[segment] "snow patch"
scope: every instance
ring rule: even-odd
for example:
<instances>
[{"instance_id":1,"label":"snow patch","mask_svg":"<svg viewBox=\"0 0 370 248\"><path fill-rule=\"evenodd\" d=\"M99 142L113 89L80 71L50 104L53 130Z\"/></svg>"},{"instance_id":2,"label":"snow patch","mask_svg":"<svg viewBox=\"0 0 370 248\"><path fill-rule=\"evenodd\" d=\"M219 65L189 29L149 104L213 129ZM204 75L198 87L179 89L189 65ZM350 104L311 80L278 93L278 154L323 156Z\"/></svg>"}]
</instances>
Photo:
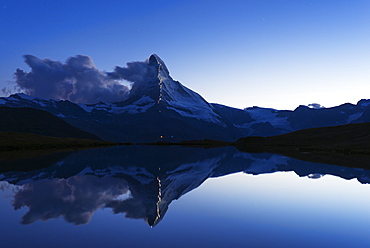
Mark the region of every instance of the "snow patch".
<instances>
[{"instance_id":1,"label":"snow patch","mask_svg":"<svg viewBox=\"0 0 370 248\"><path fill-rule=\"evenodd\" d=\"M132 194L130 190L128 190L128 192L124 194L120 195L117 197L112 200L119 201L123 201L133 198Z\"/></svg>"},{"instance_id":2,"label":"snow patch","mask_svg":"<svg viewBox=\"0 0 370 248\"><path fill-rule=\"evenodd\" d=\"M43 100L36 100L32 101L34 102L41 106L42 107L49 107L44 103L41 101Z\"/></svg>"},{"instance_id":3,"label":"snow patch","mask_svg":"<svg viewBox=\"0 0 370 248\"><path fill-rule=\"evenodd\" d=\"M6 99L9 101L18 101L20 100L12 96L11 96Z\"/></svg>"},{"instance_id":4,"label":"snow patch","mask_svg":"<svg viewBox=\"0 0 370 248\"><path fill-rule=\"evenodd\" d=\"M278 111L274 109L253 107L254 108L248 108L243 111L246 111L254 120L254 122L248 123L245 125L238 125L238 127L242 127L246 128L250 126L255 123L260 123L267 122L271 124L274 127L284 128L289 130L292 129L288 121L288 117L278 117Z\"/></svg>"},{"instance_id":5,"label":"snow patch","mask_svg":"<svg viewBox=\"0 0 370 248\"><path fill-rule=\"evenodd\" d=\"M94 171L93 171L91 167L87 167L85 168L75 175L80 175L93 174Z\"/></svg>"},{"instance_id":6,"label":"snow patch","mask_svg":"<svg viewBox=\"0 0 370 248\"><path fill-rule=\"evenodd\" d=\"M160 81L161 94L160 96L159 103L162 101L166 102L169 106L167 108L175 111L181 115L185 117L189 117L194 118L208 122L212 122L225 127L226 125L220 121L220 116L215 113L213 106L204 100L200 95L184 86L180 83L174 80L164 71L160 71L158 77Z\"/></svg>"},{"instance_id":7,"label":"snow patch","mask_svg":"<svg viewBox=\"0 0 370 248\"><path fill-rule=\"evenodd\" d=\"M256 175L260 174L276 172L277 170L278 165L287 165L288 163L289 158L281 155L272 155L272 156L266 159L267 158L261 158L251 157L251 161L253 161L248 169L244 171L245 173L250 174Z\"/></svg>"},{"instance_id":8,"label":"snow patch","mask_svg":"<svg viewBox=\"0 0 370 248\"><path fill-rule=\"evenodd\" d=\"M120 175L122 174L131 176L144 185L146 185L150 183L154 180L155 180L155 176L153 175L143 168L132 166L127 168L119 166L111 166L113 167L108 167L104 169L100 169L94 170L90 167L87 167L80 171L77 175L85 175L106 176L113 176Z\"/></svg>"},{"instance_id":9,"label":"snow patch","mask_svg":"<svg viewBox=\"0 0 370 248\"><path fill-rule=\"evenodd\" d=\"M143 96L138 100L131 104L123 107L112 107L111 111L109 112L116 113L128 113L133 114L146 112L148 109L155 105L155 102L151 97L147 96Z\"/></svg>"},{"instance_id":10,"label":"snow patch","mask_svg":"<svg viewBox=\"0 0 370 248\"><path fill-rule=\"evenodd\" d=\"M81 108L87 112L91 113L94 110L101 110L106 111L110 113L117 113L115 114L124 113L129 113L131 114L142 113L146 111L151 107L155 105L155 101L151 98L148 96L143 96L132 104L126 106L120 107L113 103L100 103L91 105L87 104L78 104Z\"/></svg>"},{"instance_id":11,"label":"snow patch","mask_svg":"<svg viewBox=\"0 0 370 248\"><path fill-rule=\"evenodd\" d=\"M370 101L368 100L362 100L367 102L363 102L360 104L362 107L366 107L370 105Z\"/></svg>"},{"instance_id":12,"label":"snow patch","mask_svg":"<svg viewBox=\"0 0 370 248\"><path fill-rule=\"evenodd\" d=\"M356 120L361 117L363 113L361 112L359 113L353 114L348 117L347 122L348 123L350 123Z\"/></svg>"},{"instance_id":13,"label":"snow patch","mask_svg":"<svg viewBox=\"0 0 370 248\"><path fill-rule=\"evenodd\" d=\"M37 98L27 95L23 93L17 93L16 95L22 99L27 100L33 101L33 100L37 99Z\"/></svg>"},{"instance_id":14,"label":"snow patch","mask_svg":"<svg viewBox=\"0 0 370 248\"><path fill-rule=\"evenodd\" d=\"M92 113L92 111L95 107L96 106L82 104L78 104L78 106L82 108L83 110L90 113L91 111Z\"/></svg>"},{"instance_id":15,"label":"snow patch","mask_svg":"<svg viewBox=\"0 0 370 248\"><path fill-rule=\"evenodd\" d=\"M133 103L132 105L144 105L149 103L153 103L154 101L151 97L147 96L144 96L142 97L138 100Z\"/></svg>"},{"instance_id":16,"label":"snow patch","mask_svg":"<svg viewBox=\"0 0 370 248\"><path fill-rule=\"evenodd\" d=\"M200 108L196 108L188 107L187 109L183 110L181 110L185 108L181 106L177 106L177 107L167 107L167 109L173 110L179 114L184 117L196 118L196 119L208 122L212 122L222 126L225 127L226 127L226 125L217 119L217 115L215 114L213 114L208 111L204 111ZM171 104L172 106L174 105L176 106L176 104Z\"/></svg>"},{"instance_id":17,"label":"snow patch","mask_svg":"<svg viewBox=\"0 0 370 248\"><path fill-rule=\"evenodd\" d=\"M319 179L323 177L324 175L325 177L325 174L315 173L307 175L308 178L313 179Z\"/></svg>"},{"instance_id":18,"label":"snow patch","mask_svg":"<svg viewBox=\"0 0 370 248\"><path fill-rule=\"evenodd\" d=\"M319 109L326 108L320 104L316 103L310 103L312 104L308 104L307 107L314 109Z\"/></svg>"},{"instance_id":19,"label":"snow patch","mask_svg":"<svg viewBox=\"0 0 370 248\"><path fill-rule=\"evenodd\" d=\"M165 202L170 202L174 199L178 199L179 197L196 188L204 182L208 178L212 176L212 171L216 168L221 165L221 161L227 154L222 154L219 156L211 159L207 159L191 163L187 163L183 164L174 170L166 173L167 176L164 182L162 182L162 185L166 185L164 192L162 192L162 200Z\"/></svg>"},{"instance_id":20,"label":"snow patch","mask_svg":"<svg viewBox=\"0 0 370 248\"><path fill-rule=\"evenodd\" d=\"M369 184L370 182L370 178L367 176L363 176L359 178L358 177L358 181L362 183L366 183Z\"/></svg>"},{"instance_id":21,"label":"snow patch","mask_svg":"<svg viewBox=\"0 0 370 248\"><path fill-rule=\"evenodd\" d=\"M100 110L109 111L111 109L112 105L110 104L103 103L99 103L97 104L78 104L79 108L80 107L87 112L91 113L94 110Z\"/></svg>"}]
</instances>

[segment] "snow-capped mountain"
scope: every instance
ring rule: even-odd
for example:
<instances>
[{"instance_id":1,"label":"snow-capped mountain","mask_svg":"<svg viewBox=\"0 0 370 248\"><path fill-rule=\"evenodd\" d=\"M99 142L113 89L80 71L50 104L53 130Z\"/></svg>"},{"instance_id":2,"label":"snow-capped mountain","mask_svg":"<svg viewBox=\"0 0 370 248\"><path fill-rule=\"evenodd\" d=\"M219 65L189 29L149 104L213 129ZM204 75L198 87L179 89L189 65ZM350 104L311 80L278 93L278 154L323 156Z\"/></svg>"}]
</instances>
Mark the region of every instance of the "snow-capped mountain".
<instances>
[{"instance_id":1,"label":"snow-capped mountain","mask_svg":"<svg viewBox=\"0 0 370 248\"><path fill-rule=\"evenodd\" d=\"M0 98L0 106L4 106L16 108L23 107L29 107L49 112L78 128L95 135L104 140L120 142L139 142L172 141L214 139L232 141L245 136L270 136L308 128L341 125L351 123L370 122L370 100L361 100L355 105L347 103L333 108L311 108L307 106L300 106L293 111L254 107L242 110L218 104L210 104L197 93L191 90L180 83L172 79L166 65L157 55L153 54L149 57L145 75L141 81L133 84L128 98L124 101L112 103L78 104L66 100L58 101L28 96L22 93Z\"/></svg>"},{"instance_id":2,"label":"snow-capped mountain","mask_svg":"<svg viewBox=\"0 0 370 248\"><path fill-rule=\"evenodd\" d=\"M160 111L165 109L172 110L184 117L194 118L202 121L211 122L224 126L219 115L215 112L213 106L204 100L200 95L186 87L177 81L175 81L169 76L169 71L163 61L155 54L152 54L149 59L149 66L153 66L155 73L153 73L154 77L150 79L146 82L141 84L134 84L131 90L129 97L126 101L117 104L117 106L122 106L120 110L116 109L116 110L131 113L141 113L145 112L149 109L155 107Z\"/></svg>"},{"instance_id":3,"label":"snow-capped mountain","mask_svg":"<svg viewBox=\"0 0 370 248\"><path fill-rule=\"evenodd\" d=\"M348 103L338 106L330 108L313 108L302 105L297 108L293 111L269 109L254 107L245 109L246 112L250 114L254 121L250 123L246 123L241 127L249 128L253 135L267 136L282 133L287 133L293 131L310 128L332 126L343 125L353 123L357 123L370 122L370 100L360 100L356 105ZM266 128L261 130L261 124L265 123ZM267 134L268 130L271 130L273 134Z\"/></svg>"}]
</instances>

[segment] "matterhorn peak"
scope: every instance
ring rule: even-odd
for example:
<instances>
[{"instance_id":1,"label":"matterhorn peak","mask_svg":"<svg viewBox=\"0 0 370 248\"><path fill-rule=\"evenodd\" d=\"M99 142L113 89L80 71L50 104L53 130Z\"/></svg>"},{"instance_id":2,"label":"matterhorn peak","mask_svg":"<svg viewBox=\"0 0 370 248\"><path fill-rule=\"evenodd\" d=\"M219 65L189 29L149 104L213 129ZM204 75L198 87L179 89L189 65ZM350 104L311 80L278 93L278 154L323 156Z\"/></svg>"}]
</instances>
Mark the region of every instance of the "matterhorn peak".
<instances>
[{"instance_id":1,"label":"matterhorn peak","mask_svg":"<svg viewBox=\"0 0 370 248\"><path fill-rule=\"evenodd\" d=\"M164 70L168 75L169 73L169 71L162 59L156 54L152 54L149 59L149 65L158 65L159 67L159 71L162 70Z\"/></svg>"},{"instance_id":2,"label":"matterhorn peak","mask_svg":"<svg viewBox=\"0 0 370 248\"><path fill-rule=\"evenodd\" d=\"M146 70L143 70L143 75L137 75L135 76L141 80L135 82L132 87L130 94L127 100L119 104L121 106L125 106L131 110L136 109L132 112L142 112L150 109L156 106L160 106L161 110L159 111L166 109L170 111L174 111L181 116L195 118L203 121L216 123L220 125L224 125L220 121L220 116L214 112L213 106L206 101L197 93L186 87L179 82L172 79L166 66L162 59L157 54L153 54L146 60L145 64L147 65Z\"/></svg>"}]
</instances>

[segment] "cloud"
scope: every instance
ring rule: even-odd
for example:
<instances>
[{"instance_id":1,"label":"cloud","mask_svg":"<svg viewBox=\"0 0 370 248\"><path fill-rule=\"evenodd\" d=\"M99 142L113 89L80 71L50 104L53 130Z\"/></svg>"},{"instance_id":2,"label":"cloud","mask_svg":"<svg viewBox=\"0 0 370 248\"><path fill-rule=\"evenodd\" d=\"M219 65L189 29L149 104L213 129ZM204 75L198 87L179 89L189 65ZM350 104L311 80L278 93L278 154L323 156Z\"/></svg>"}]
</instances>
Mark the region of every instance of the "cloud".
<instances>
[{"instance_id":1,"label":"cloud","mask_svg":"<svg viewBox=\"0 0 370 248\"><path fill-rule=\"evenodd\" d=\"M107 74L113 78L118 79L124 79L126 80L134 83L138 83L143 82L148 79L151 79L156 76L156 72L157 70L154 66L150 66L148 62L129 62L128 64L127 62L127 67L122 67L116 66L114 72Z\"/></svg>"},{"instance_id":2,"label":"cloud","mask_svg":"<svg viewBox=\"0 0 370 248\"><path fill-rule=\"evenodd\" d=\"M33 183L23 185L21 189L14 195L13 209L17 210L25 206L29 207L29 211L22 218L22 224L30 224L38 220L46 220L63 216L66 221L77 225L88 223L95 211L106 206L106 204L117 201L122 201L119 198L130 193L127 181L123 179L106 177L100 178L93 176L74 176L67 179L59 179L40 181Z\"/></svg>"},{"instance_id":3,"label":"cloud","mask_svg":"<svg viewBox=\"0 0 370 248\"><path fill-rule=\"evenodd\" d=\"M158 184L156 180L144 185L135 180L129 180L113 177L104 177L100 178L92 175L78 175L65 179L61 179L43 180L22 185L14 195L13 208L17 210L27 206L29 210L22 218L21 224L31 224L38 220L46 221L53 218L64 217L65 221L77 225L87 224L98 209L105 208L112 209L114 214L124 213L126 218L138 219L143 219L152 226L159 217L163 217L168 207L168 203L160 204L159 213L157 207L158 199Z\"/></svg>"},{"instance_id":4,"label":"cloud","mask_svg":"<svg viewBox=\"0 0 370 248\"><path fill-rule=\"evenodd\" d=\"M315 109L326 108L320 104L316 103L313 103L306 105L311 108Z\"/></svg>"},{"instance_id":5,"label":"cloud","mask_svg":"<svg viewBox=\"0 0 370 248\"><path fill-rule=\"evenodd\" d=\"M10 95L12 91L6 87L5 87L1 89L2 94L5 95Z\"/></svg>"},{"instance_id":6,"label":"cloud","mask_svg":"<svg viewBox=\"0 0 370 248\"><path fill-rule=\"evenodd\" d=\"M133 83L132 88L130 94L136 94L136 91L141 88L143 84L147 84L153 82L157 80L158 72L158 64L152 55L149 59L143 62L131 62L127 63L127 67L116 66L113 72L107 73L112 79L123 79Z\"/></svg>"},{"instance_id":7,"label":"cloud","mask_svg":"<svg viewBox=\"0 0 370 248\"><path fill-rule=\"evenodd\" d=\"M31 68L31 72L26 72L18 68L15 73L15 84L17 92L23 92L29 95L48 99L61 100L69 100L75 103L116 102L126 100L130 94L140 94L143 84L149 84L152 82L156 82L158 74L158 60L165 66L161 60L155 54L145 61L130 62L126 64L126 67L116 66L113 72L103 72L97 69L93 61L89 56L79 55L70 58L64 63L47 59L40 59L32 55L24 55L25 63ZM124 80L132 83L131 91L128 86L121 84L118 80ZM5 87L2 91L4 95L10 91Z\"/></svg>"},{"instance_id":8,"label":"cloud","mask_svg":"<svg viewBox=\"0 0 370 248\"><path fill-rule=\"evenodd\" d=\"M15 73L15 83L18 89L29 95L48 99L63 100L68 100L77 103L115 102L127 99L129 92L129 88L105 73L97 69L92 60L89 56L79 55L70 58L64 63L47 59L40 59L32 55L24 55L26 64L31 68L31 72L26 72L18 68ZM119 76L115 79L121 79Z\"/></svg>"},{"instance_id":9,"label":"cloud","mask_svg":"<svg viewBox=\"0 0 370 248\"><path fill-rule=\"evenodd\" d=\"M314 179L318 179L324 177L322 176L326 176L324 175L326 174L315 173L307 175L308 178Z\"/></svg>"}]
</instances>

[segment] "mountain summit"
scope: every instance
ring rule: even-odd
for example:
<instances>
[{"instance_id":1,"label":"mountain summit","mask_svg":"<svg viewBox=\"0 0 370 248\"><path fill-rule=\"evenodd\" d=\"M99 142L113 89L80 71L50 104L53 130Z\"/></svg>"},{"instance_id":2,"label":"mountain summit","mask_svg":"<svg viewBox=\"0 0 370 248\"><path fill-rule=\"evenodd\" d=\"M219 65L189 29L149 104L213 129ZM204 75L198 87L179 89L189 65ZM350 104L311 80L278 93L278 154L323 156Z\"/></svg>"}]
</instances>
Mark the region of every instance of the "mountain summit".
<instances>
[{"instance_id":1,"label":"mountain summit","mask_svg":"<svg viewBox=\"0 0 370 248\"><path fill-rule=\"evenodd\" d=\"M197 93L184 86L179 82L172 79L166 65L158 55L152 54L148 60L148 68L145 77L147 81L141 82L135 82L132 87L129 97L126 101L118 104L123 107L125 106L133 110L139 111L141 112L155 106L157 106L159 112L160 112L166 109L175 111L180 115L184 117L196 118L196 119L208 122L212 122L224 126L219 115L215 112L214 107L205 100Z\"/></svg>"}]
</instances>

